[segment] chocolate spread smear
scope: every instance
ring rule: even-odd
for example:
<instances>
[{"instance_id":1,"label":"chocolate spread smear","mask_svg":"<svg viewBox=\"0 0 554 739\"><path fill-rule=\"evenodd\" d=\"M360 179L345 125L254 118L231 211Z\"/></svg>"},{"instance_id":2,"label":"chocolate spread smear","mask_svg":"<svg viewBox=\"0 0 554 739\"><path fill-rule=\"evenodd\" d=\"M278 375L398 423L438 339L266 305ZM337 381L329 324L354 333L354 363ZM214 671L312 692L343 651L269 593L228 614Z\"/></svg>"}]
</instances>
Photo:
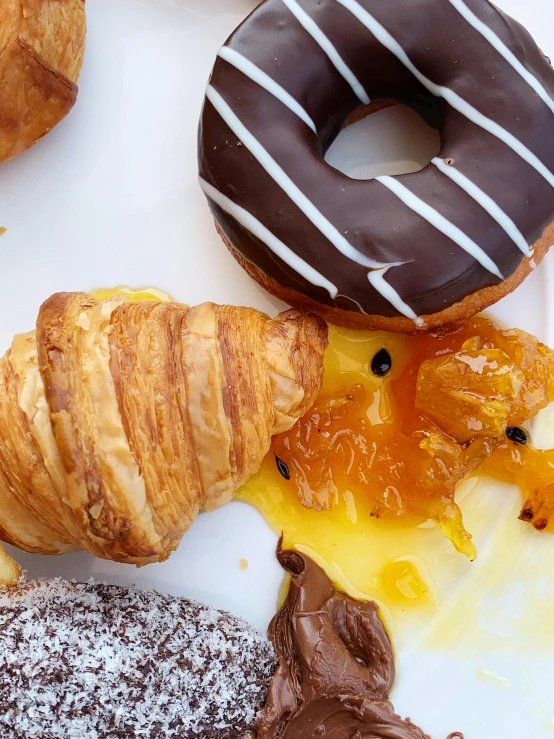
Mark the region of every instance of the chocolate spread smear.
<instances>
[{"instance_id":1,"label":"chocolate spread smear","mask_svg":"<svg viewBox=\"0 0 554 739\"><path fill-rule=\"evenodd\" d=\"M320 567L297 551L278 551L279 563L293 576L286 603L270 623L269 635L278 656L279 664L270 684L266 705L259 717L258 739L404 739L430 739L417 726L397 716L388 698L395 676L393 651L389 637L380 619L377 605L372 602L357 601L338 591Z\"/></svg>"}]
</instances>

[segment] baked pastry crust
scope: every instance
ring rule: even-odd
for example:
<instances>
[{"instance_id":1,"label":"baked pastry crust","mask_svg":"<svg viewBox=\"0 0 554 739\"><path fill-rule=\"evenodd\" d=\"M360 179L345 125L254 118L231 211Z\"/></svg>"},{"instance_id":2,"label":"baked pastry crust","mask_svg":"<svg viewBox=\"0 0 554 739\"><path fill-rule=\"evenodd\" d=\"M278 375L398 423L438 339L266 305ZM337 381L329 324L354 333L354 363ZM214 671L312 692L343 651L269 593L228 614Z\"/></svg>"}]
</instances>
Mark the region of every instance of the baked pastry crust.
<instances>
[{"instance_id":1,"label":"baked pastry crust","mask_svg":"<svg viewBox=\"0 0 554 739\"><path fill-rule=\"evenodd\" d=\"M84 0L4 0L0 5L0 161L4 161L21 153L45 135L66 116L75 103L78 89L76 84L82 64L85 46L86 25Z\"/></svg>"},{"instance_id":2,"label":"baked pastry crust","mask_svg":"<svg viewBox=\"0 0 554 739\"><path fill-rule=\"evenodd\" d=\"M207 303L192 308L176 303L136 302L114 299L102 302L85 293L62 293L49 298L39 312L36 331L15 337L10 350L0 361L0 538L26 550L49 555L81 548L103 558L142 565L168 558L201 510L211 510L229 501L237 488L259 469L274 434L290 429L313 403L321 385L327 330L322 319L290 310L273 319L253 309Z\"/></svg>"}]
</instances>

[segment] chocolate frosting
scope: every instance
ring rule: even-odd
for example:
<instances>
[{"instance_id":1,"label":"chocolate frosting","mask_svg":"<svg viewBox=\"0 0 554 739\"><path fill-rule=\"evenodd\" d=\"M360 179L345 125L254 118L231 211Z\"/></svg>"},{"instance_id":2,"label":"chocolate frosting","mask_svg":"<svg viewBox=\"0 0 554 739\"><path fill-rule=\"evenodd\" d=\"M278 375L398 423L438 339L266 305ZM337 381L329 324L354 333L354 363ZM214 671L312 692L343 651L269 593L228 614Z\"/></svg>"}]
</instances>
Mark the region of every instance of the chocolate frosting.
<instances>
[{"instance_id":1,"label":"chocolate frosting","mask_svg":"<svg viewBox=\"0 0 554 739\"><path fill-rule=\"evenodd\" d=\"M375 603L356 601L337 590L321 568L308 558L296 551L278 551L279 563L293 576L286 602L270 624L269 635L278 657L279 664L270 684L266 705L259 717L258 739L430 739L418 727L396 715L388 697L395 677L393 649Z\"/></svg>"},{"instance_id":2,"label":"chocolate frosting","mask_svg":"<svg viewBox=\"0 0 554 739\"><path fill-rule=\"evenodd\" d=\"M485 0L265 0L229 38L215 63L202 115L199 136L200 179L215 217L228 241L251 263L281 284L326 304L382 316L420 316L438 312L482 288L496 285L513 273L554 218L554 71L525 28ZM381 180L355 181L327 164L323 157L349 115L366 101L396 100L412 107L441 133L441 149L438 157L421 171ZM394 265L377 274L350 253L349 248L380 265ZM286 186L275 165L289 178ZM297 193L311 201L311 210ZM399 185L404 199L393 189Z\"/></svg>"}]
</instances>

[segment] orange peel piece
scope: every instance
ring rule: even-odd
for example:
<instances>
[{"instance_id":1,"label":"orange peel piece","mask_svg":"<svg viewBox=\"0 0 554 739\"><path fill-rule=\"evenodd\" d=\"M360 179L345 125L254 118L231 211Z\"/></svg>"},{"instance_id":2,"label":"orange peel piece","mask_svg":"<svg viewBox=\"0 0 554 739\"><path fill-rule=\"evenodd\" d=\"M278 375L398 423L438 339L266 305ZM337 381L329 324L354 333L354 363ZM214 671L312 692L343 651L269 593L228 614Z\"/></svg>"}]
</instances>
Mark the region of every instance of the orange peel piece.
<instances>
[{"instance_id":1,"label":"orange peel piece","mask_svg":"<svg viewBox=\"0 0 554 739\"><path fill-rule=\"evenodd\" d=\"M499 437L504 433L515 401L525 380L524 375L506 353L497 348L467 350L463 348L458 352L424 361L419 370L415 402L416 408L433 421L441 430L462 444L476 437Z\"/></svg>"}]
</instances>

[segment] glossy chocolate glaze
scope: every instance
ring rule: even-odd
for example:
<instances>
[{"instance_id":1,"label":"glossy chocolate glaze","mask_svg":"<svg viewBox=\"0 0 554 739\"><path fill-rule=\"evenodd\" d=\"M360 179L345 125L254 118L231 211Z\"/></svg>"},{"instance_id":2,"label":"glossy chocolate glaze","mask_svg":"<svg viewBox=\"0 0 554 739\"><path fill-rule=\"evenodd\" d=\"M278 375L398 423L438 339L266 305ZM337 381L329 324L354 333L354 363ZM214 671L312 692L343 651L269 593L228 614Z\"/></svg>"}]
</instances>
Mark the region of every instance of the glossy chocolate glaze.
<instances>
[{"instance_id":1,"label":"glossy chocolate glaze","mask_svg":"<svg viewBox=\"0 0 554 739\"><path fill-rule=\"evenodd\" d=\"M440 157L491 198L531 247L554 218L554 71L527 31L486 0L463 0L463 5L493 32L550 100L548 104L514 66L454 7L461 0L358 0L357 7L367 11L395 39L420 74L445 87L512 136L546 168L546 177L502 140L435 95L338 0L297 0L296 4L309 15L372 99L393 99L410 105L441 133ZM355 181L331 167L323 158L348 116L362 104L333 63L282 0L265 0L225 43L280 85L312 118L318 133L273 94L219 56L209 82L250 133L351 246L380 263L403 263L388 270L385 280L416 316L439 312L480 289L500 283L501 279L377 180ZM261 223L274 236L337 288L336 296L315 285L268 248L266 242L209 199L215 217L229 242L249 261L279 283L327 304L381 316L407 315L368 282L369 269L341 253L292 200L226 122L210 100L205 101L199 135L200 178ZM432 163L419 172L393 178L478 245L504 279L513 274L526 256L478 198L469 194Z\"/></svg>"}]
</instances>

